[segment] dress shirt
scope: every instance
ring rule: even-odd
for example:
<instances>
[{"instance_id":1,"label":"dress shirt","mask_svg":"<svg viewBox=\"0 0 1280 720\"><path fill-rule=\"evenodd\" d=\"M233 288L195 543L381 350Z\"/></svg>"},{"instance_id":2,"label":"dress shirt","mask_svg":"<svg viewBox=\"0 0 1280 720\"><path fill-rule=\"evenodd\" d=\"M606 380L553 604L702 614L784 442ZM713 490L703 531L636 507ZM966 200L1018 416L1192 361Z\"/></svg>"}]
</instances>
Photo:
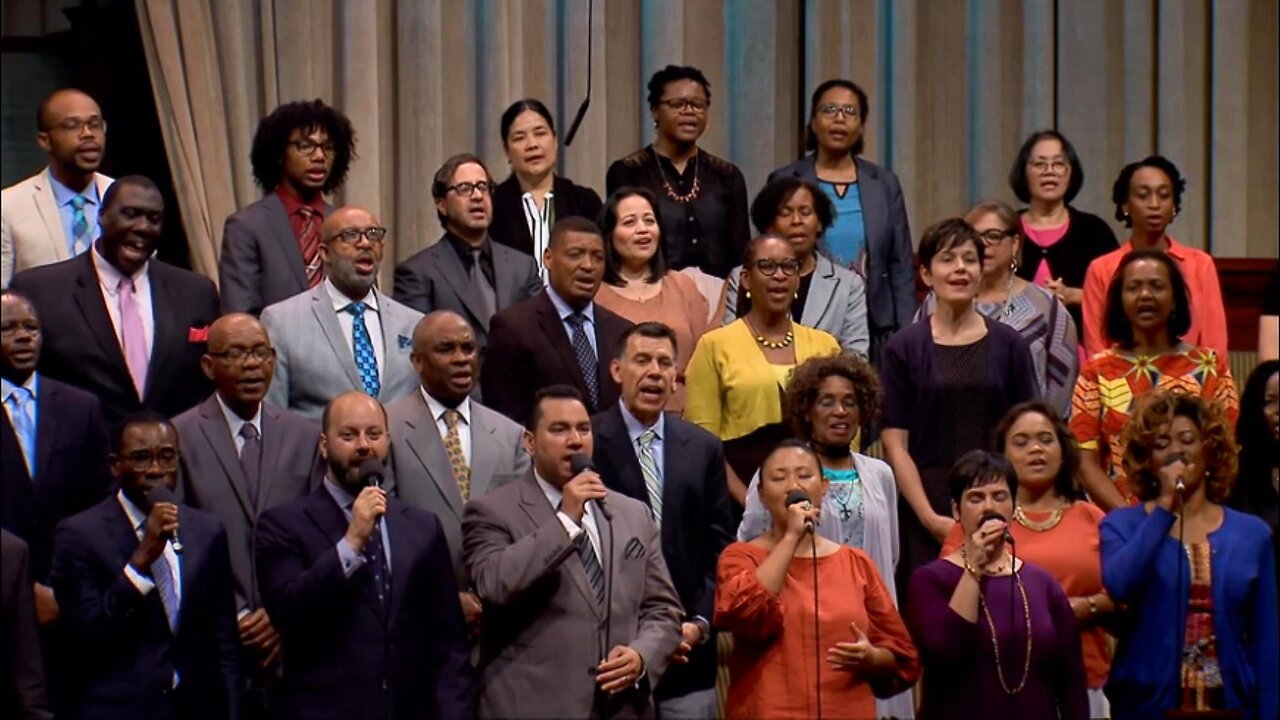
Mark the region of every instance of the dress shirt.
<instances>
[{"instance_id":1,"label":"dress shirt","mask_svg":"<svg viewBox=\"0 0 1280 720\"><path fill-rule=\"evenodd\" d=\"M309 201L304 201L298 193L287 183L281 183L276 192L289 219L295 240L300 240L306 221L301 209L310 208L322 221L325 216L326 204L322 193L318 193ZM319 238L323 242L324 238Z\"/></svg>"},{"instance_id":2,"label":"dress shirt","mask_svg":"<svg viewBox=\"0 0 1280 720\"><path fill-rule=\"evenodd\" d=\"M457 254L465 270L469 275L473 262L472 245L451 233L446 233L444 238ZM479 246L480 252L481 270L491 287L496 288L495 273L491 240L486 236Z\"/></svg>"},{"instance_id":3,"label":"dress shirt","mask_svg":"<svg viewBox=\"0 0 1280 720\"><path fill-rule=\"evenodd\" d=\"M85 242L90 245L99 237L101 230L98 220L100 205L100 199L96 177L91 178L89 185L82 191L76 192L57 180L47 168L45 173L48 177L63 228L65 232L69 256L75 257L75 238L73 229L75 210L71 203L74 197L79 195L85 198L85 203L82 209L87 225Z\"/></svg>"},{"instance_id":4,"label":"dress shirt","mask_svg":"<svg viewBox=\"0 0 1280 720\"><path fill-rule=\"evenodd\" d=\"M361 553L356 552L344 535L337 544L336 548L345 577L349 577L366 563L368 559ZM349 522L352 516L352 506L357 498L326 475L324 485ZM386 572L391 573L391 548L386 523L382 518L377 521L377 528L380 532L382 538L384 559L386 563Z\"/></svg>"},{"instance_id":5,"label":"dress shirt","mask_svg":"<svg viewBox=\"0 0 1280 720\"><path fill-rule=\"evenodd\" d=\"M540 211L532 192L524 192L521 198L521 203L526 223L530 231L530 235L533 243L533 255L540 277L545 285L547 281L547 272L543 262L543 255L550 243L550 232L555 222L554 201L554 193L549 191L544 194L544 205Z\"/></svg>"},{"instance_id":6,"label":"dress shirt","mask_svg":"<svg viewBox=\"0 0 1280 720\"><path fill-rule=\"evenodd\" d=\"M245 440L240 434L242 427L247 424L253 425L257 430L260 441L263 436L262 415L262 406L260 402L253 419L247 420L242 418L229 408L222 398L220 393L214 393L228 427L238 455L242 452Z\"/></svg>"},{"instance_id":7,"label":"dress shirt","mask_svg":"<svg viewBox=\"0 0 1280 720\"><path fill-rule=\"evenodd\" d=\"M573 326L568 321L569 316L577 312L548 285L546 289L549 297L555 308L565 330L570 343L572 344ZM581 312L586 318L583 328L593 352L596 356L598 362L600 361L595 330L594 313L594 302L590 302Z\"/></svg>"},{"instance_id":8,"label":"dress shirt","mask_svg":"<svg viewBox=\"0 0 1280 720\"><path fill-rule=\"evenodd\" d=\"M145 524L149 514L143 513L121 490L117 492L117 498L140 542L145 536ZM168 565L174 582L174 592L180 607L182 595L182 579L178 557L173 548L171 540L166 542L162 557ZM155 582L150 576L144 575L127 563L123 571L140 594L147 595L155 588Z\"/></svg>"},{"instance_id":9,"label":"dress shirt","mask_svg":"<svg viewBox=\"0 0 1280 720\"><path fill-rule=\"evenodd\" d=\"M562 491L556 488L544 480L535 469L535 478L540 488L568 534L571 541L575 541L585 529L599 562L604 565L598 526L594 517L592 502L585 503L584 508L583 521L581 526L560 509L562 498Z\"/></svg>"},{"instance_id":10,"label":"dress shirt","mask_svg":"<svg viewBox=\"0 0 1280 720\"><path fill-rule=\"evenodd\" d=\"M22 438L18 438L20 446L24 452L34 454L37 450L39 419L38 411L39 385L37 372L33 372L20 387L3 378L0 378L0 403L3 407L16 434L18 426L13 417L13 410L8 399L21 387L30 391L30 398L25 406L31 421L31 427L37 429L31 448L22 447ZM26 463L29 470L36 458L32 457L25 457ZM31 479L35 480L34 473Z\"/></svg>"},{"instance_id":11,"label":"dress shirt","mask_svg":"<svg viewBox=\"0 0 1280 720\"><path fill-rule=\"evenodd\" d=\"M112 323L116 337L123 352L123 344L118 283L125 276L107 261L99 252L95 243L90 253L99 280L102 297ZM143 329L146 353L150 358L154 345L155 325L152 294L149 279L149 260L132 277L135 298L141 318Z\"/></svg>"},{"instance_id":12,"label":"dress shirt","mask_svg":"<svg viewBox=\"0 0 1280 720\"><path fill-rule=\"evenodd\" d=\"M665 484L664 471L664 449L665 413L661 413L655 423L651 426L646 426L631 413L624 403L620 402L619 406L629 438L632 451L639 460L640 448L638 441L641 434L650 429L656 433L651 445L651 451L653 455L660 480Z\"/></svg>"},{"instance_id":13,"label":"dress shirt","mask_svg":"<svg viewBox=\"0 0 1280 720\"><path fill-rule=\"evenodd\" d=\"M460 422L458 428L459 439L466 464L470 467L472 463L471 407L469 398L464 398L462 402L455 408L449 408L432 397L425 389L420 387L420 391L434 420L442 441L446 440L448 433L448 426L444 416L448 410L453 409L458 411L460 415Z\"/></svg>"},{"instance_id":14,"label":"dress shirt","mask_svg":"<svg viewBox=\"0 0 1280 720\"><path fill-rule=\"evenodd\" d=\"M362 300L367 306L363 316L374 351L380 379L384 381L386 376L384 340L380 318L377 292L371 289ZM324 287L330 298L345 340L354 357L354 342L353 338L354 318L345 308L354 302L332 284L331 280L326 276L323 282Z\"/></svg>"}]
</instances>

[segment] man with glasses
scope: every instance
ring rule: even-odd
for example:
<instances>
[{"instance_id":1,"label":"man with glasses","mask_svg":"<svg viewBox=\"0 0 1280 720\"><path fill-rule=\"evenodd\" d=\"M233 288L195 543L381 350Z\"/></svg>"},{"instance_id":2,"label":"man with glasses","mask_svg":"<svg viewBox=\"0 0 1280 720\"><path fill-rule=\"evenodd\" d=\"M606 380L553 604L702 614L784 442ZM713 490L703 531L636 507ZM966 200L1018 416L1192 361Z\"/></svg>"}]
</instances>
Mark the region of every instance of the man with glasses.
<instances>
[{"instance_id":1,"label":"man with glasses","mask_svg":"<svg viewBox=\"0 0 1280 720\"><path fill-rule=\"evenodd\" d=\"M24 269L54 263L81 254L92 244L99 234L98 217L102 197L113 178L98 173L105 146L107 124L97 103L82 91L66 88L53 91L41 101L37 115L37 145L49 155L49 165L37 174L3 190L0 196L0 287L7 287L15 273Z\"/></svg>"},{"instance_id":2,"label":"man with glasses","mask_svg":"<svg viewBox=\"0 0 1280 720\"><path fill-rule=\"evenodd\" d=\"M359 389L385 404L417 389L418 379L409 360L414 329L423 314L384 295L376 287L387 231L367 209L350 206L334 210L322 224L320 251L327 275L317 286L264 309L261 319L276 347L275 378L266 395L268 402L294 411L318 422L328 401L344 392Z\"/></svg>"},{"instance_id":3,"label":"man with glasses","mask_svg":"<svg viewBox=\"0 0 1280 720\"><path fill-rule=\"evenodd\" d=\"M267 306L317 286L322 278L320 225L333 208L324 197L343 185L350 163L355 155L355 133L348 118L319 100L290 103L281 106L260 121L251 149L251 162L255 180L265 197L229 216L225 224L219 270L223 309L229 312L246 312L257 315Z\"/></svg>"},{"instance_id":4,"label":"man with glasses","mask_svg":"<svg viewBox=\"0 0 1280 720\"><path fill-rule=\"evenodd\" d=\"M494 184L482 161L473 154L459 154L448 159L437 172L432 183L432 192L440 221L446 232L439 242L411 257L395 269L395 299L424 313L448 309L465 317L471 325L480 349L487 347L490 320L495 312L531 297L543 287L535 263L530 256L492 241L488 233L493 214L492 195Z\"/></svg>"}]
</instances>

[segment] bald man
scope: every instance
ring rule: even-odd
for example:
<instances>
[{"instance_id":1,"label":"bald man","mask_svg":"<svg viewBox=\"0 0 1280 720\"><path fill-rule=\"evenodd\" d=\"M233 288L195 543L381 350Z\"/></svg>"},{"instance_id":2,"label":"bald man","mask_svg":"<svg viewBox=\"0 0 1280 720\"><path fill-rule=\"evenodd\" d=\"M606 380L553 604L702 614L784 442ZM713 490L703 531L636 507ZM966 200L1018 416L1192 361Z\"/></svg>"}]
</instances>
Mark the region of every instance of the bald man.
<instances>
[{"instance_id":1,"label":"bald man","mask_svg":"<svg viewBox=\"0 0 1280 720\"><path fill-rule=\"evenodd\" d=\"M37 174L3 190L0 194L0 287L8 287L13 275L20 270L65 260L86 251L100 233L97 220L103 194L113 179L98 173L106 143L106 124L98 105L88 94L72 89L58 89L43 98L37 113L37 145L49 156L48 166Z\"/></svg>"},{"instance_id":2,"label":"bald man","mask_svg":"<svg viewBox=\"0 0 1280 720\"><path fill-rule=\"evenodd\" d=\"M414 327L423 315L379 292L376 287L387 231L367 209L350 206L337 209L322 224L320 252L326 267L326 277L318 286L264 309L261 318L276 348L275 380L268 391L267 400L318 421L328 400L348 390L360 390L386 404L413 391L419 383L409 361Z\"/></svg>"}]
</instances>

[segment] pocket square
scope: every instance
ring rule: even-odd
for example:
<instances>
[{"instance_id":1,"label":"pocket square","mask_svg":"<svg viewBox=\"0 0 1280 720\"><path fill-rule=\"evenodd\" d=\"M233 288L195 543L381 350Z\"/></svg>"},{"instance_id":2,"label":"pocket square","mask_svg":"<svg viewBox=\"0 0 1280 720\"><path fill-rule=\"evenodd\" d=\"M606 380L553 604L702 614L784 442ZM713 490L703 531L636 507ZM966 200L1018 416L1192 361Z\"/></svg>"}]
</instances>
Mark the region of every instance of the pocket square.
<instances>
[{"instance_id":1,"label":"pocket square","mask_svg":"<svg viewBox=\"0 0 1280 720\"><path fill-rule=\"evenodd\" d=\"M411 349L412 345L412 341L411 338L402 334L398 336L398 347L402 350L407 349Z\"/></svg>"},{"instance_id":2,"label":"pocket square","mask_svg":"<svg viewBox=\"0 0 1280 720\"><path fill-rule=\"evenodd\" d=\"M645 546L637 538L633 537L626 544L624 548L624 557L627 559L635 559L643 556L645 552Z\"/></svg>"},{"instance_id":3,"label":"pocket square","mask_svg":"<svg viewBox=\"0 0 1280 720\"><path fill-rule=\"evenodd\" d=\"M191 327L188 331L188 342L208 342L209 326L207 325L202 327Z\"/></svg>"}]
</instances>

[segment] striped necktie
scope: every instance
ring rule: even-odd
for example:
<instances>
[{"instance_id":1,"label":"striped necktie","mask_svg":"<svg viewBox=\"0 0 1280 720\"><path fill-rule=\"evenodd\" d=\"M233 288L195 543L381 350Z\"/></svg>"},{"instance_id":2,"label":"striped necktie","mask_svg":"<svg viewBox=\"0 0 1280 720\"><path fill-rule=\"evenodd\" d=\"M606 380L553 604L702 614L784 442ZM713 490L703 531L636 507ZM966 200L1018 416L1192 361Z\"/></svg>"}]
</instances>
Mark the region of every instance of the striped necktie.
<instances>
[{"instance_id":1,"label":"striped necktie","mask_svg":"<svg viewBox=\"0 0 1280 720\"><path fill-rule=\"evenodd\" d=\"M652 446L657 433L651 428L641 433L637 440L639 451L638 456L648 495L653 516L656 523L661 527L663 486L661 474L657 466Z\"/></svg>"},{"instance_id":2,"label":"striped necktie","mask_svg":"<svg viewBox=\"0 0 1280 720\"><path fill-rule=\"evenodd\" d=\"M82 253L88 248L89 232L89 224L84 209L88 199L81 195L76 195L71 198L70 203L73 209L72 234L72 255L78 255Z\"/></svg>"},{"instance_id":3,"label":"striped necktie","mask_svg":"<svg viewBox=\"0 0 1280 720\"><path fill-rule=\"evenodd\" d=\"M23 454L29 477L34 481L36 470L36 428L31 412L34 402L31 392L28 388L19 386L15 388L5 400L10 409L10 416L15 434Z\"/></svg>"},{"instance_id":4,"label":"striped necktie","mask_svg":"<svg viewBox=\"0 0 1280 720\"><path fill-rule=\"evenodd\" d=\"M164 553L151 564L151 574L163 606L170 630L176 632L179 615L179 601L176 591L176 583L178 579L174 577L167 559ZM179 569L182 558L178 557Z\"/></svg>"}]
</instances>

